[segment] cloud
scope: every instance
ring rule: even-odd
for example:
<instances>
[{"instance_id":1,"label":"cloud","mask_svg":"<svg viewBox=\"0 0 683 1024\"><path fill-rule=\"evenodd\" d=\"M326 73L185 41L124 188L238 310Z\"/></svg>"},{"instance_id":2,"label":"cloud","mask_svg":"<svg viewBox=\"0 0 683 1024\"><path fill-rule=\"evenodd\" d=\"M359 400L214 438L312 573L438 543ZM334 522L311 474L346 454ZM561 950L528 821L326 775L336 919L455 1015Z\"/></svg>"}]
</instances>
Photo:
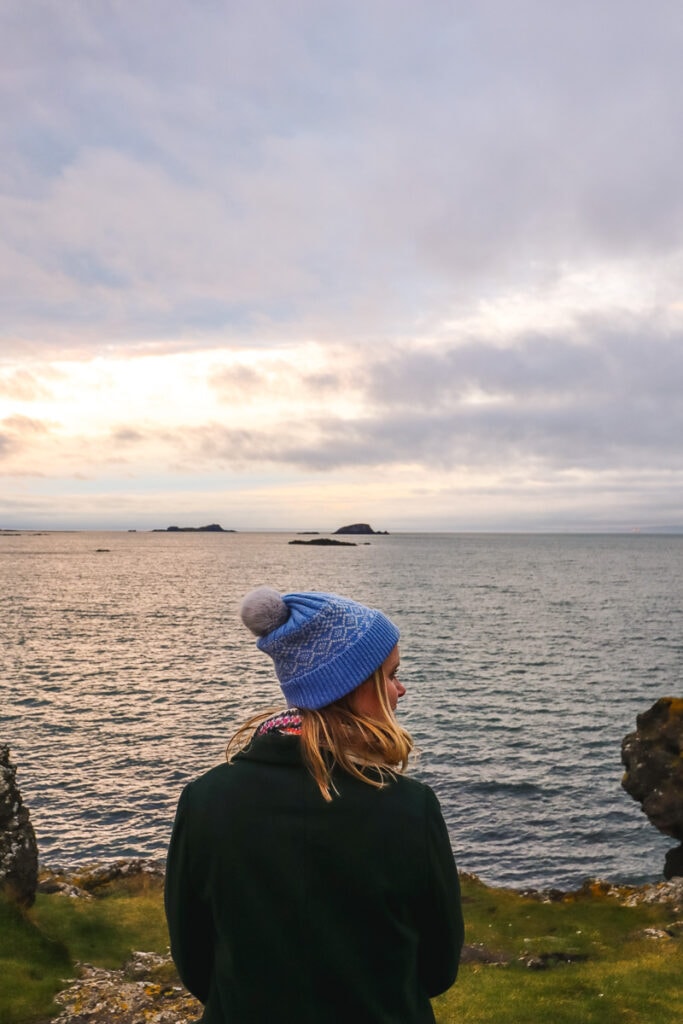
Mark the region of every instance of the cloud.
<instances>
[{"instance_id":1,"label":"cloud","mask_svg":"<svg viewBox=\"0 0 683 1024\"><path fill-rule=\"evenodd\" d=\"M112 432L111 439L115 444L135 444L145 439L145 434L139 430L134 429L127 427L121 427Z\"/></svg>"},{"instance_id":2,"label":"cloud","mask_svg":"<svg viewBox=\"0 0 683 1024\"><path fill-rule=\"evenodd\" d=\"M93 410L69 427L67 420L41 437L35 456L53 446L52 465L103 467L123 464L132 474L143 475L154 465L169 473L268 472L277 466L317 474L334 474L354 468L420 467L445 474L480 471L504 476L509 465L523 466L531 479L578 470L592 473L654 469L680 472L683 416L678 383L683 375L683 333L652 317L613 320L580 318L568 332L521 333L504 341L468 334L457 344L391 344L376 352L329 352L323 344L262 357L249 366L243 356L182 357L100 365L99 376L80 377L78 386L90 396ZM30 424L16 415L12 422Z\"/></svg>"},{"instance_id":3,"label":"cloud","mask_svg":"<svg viewBox=\"0 0 683 1024\"><path fill-rule=\"evenodd\" d=\"M3 428L12 432L17 435L28 434L45 434L48 430L48 426L44 423L34 419L21 415L14 415L4 419L0 424Z\"/></svg>"},{"instance_id":4,"label":"cloud","mask_svg":"<svg viewBox=\"0 0 683 1024\"><path fill-rule=\"evenodd\" d=\"M310 402L301 409L294 398L283 405L278 420L261 430L255 422L239 429L218 422L182 431L183 444L191 448L193 460L240 467L247 462L285 464L316 471L358 466L420 465L443 469L487 467L501 471L512 461L529 465L535 472L580 469L599 471L622 468L683 469L679 439L683 434L683 416L678 383L683 375L683 335L662 329L662 325L645 319L614 325L600 321L580 321L571 336L522 334L503 347L480 337L446 348L396 346L348 365L342 374L356 380L356 403L351 417L329 406L314 413ZM281 394L294 378L290 396L298 395L296 371L280 362L277 376L271 379L255 373L247 374L246 382L263 396L265 386ZM340 377L331 372L330 385L334 392ZM312 380L304 374L300 380L309 387Z\"/></svg>"},{"instance_id":5,"label":"cloud","mask_svg":"<svg viewBox=\"0 0 683 1024\"><path fill-rule=\"evenodd\" d=\"M16 448L16 444L14 438L0 430L0 460L13 453Z\"/></svg>"},{"instance_id":6,"label":"cloud","mask_svg":"<svg viewBox=\"0 0 683 1024\"><path fill-rule=\"evenodd\" d=\"M49 428L46 424L19 414L6 417L0 421L0 461L5 460L20 454L35 435L43 435L47 433Z\"/></svg>"},{"instance_id":7,"label":"cloud","mask_svg":"<svg viewBox=\"0 0 683 1024\"><path fill-rule=\"evenodd\" d=\"M254 497L255 480L309 479L340 502L353 484L371 491L379 477L400 480L404 495L421 486L432 496L423 517L468 493L479 516L492 495L525 514L526 502L617 502L621 480L633 509L649 497L659 509L675 507L680 491L683 194L679 181L683 155L683 25L678 4L579 0L567 8L538 0L485 0L473 6L399 0L209 3L66 5L38 0L0 9L0 146L0 284L3 294L0 359L2 473L89 478L88 487L164 487L228 478Z\"/></svg>"},{"instance_id":8,"label":"cloud","mask_svg":"<svg viewBox=\"0 0 683 1024\"><path fill-rule=\"evenodd\" d=\"M31 402L50 397L50 391L38 374L28 369L12 370L3 375L0 372L0 397L22 402Z\"/></svg>"},{"instance_id":9,"label":"cloud","mask_svg":"<svg viewBox=\"0 0 683 1024\"><path fill-rule=\"evenodd\" d=\"M603 320L583 320L565 332L539 334L527 332L507 340L505 346L481 338L464 340L461 344L444 345L434 350L397 347L369 365L368 388L374 402L385 405L427 406L475 396L488 400L526 402L533 400L552 404L584 399L624 402L669 399L672 413L676 411L677 378L683 371L683 332L666 330L654 320L631 318L627 321L611 323Z\"/></svg>"},{"instance_id":10,"label":"cloud","mask_svg":"<svg viewBox=\"0 0 683 1024\"><path fill-rule=\"evenodd\" d=\"M186 347L215 346L217 337L274 343L301 334L365 343L384 334L399 336L504 288L545 286L572 265L627 257L662 264L680 249L683 202L676 169L682 164L680 26L675 5L665 3L648 12L636 3L576 4L569 10L535 3L484 3L465 15L442 2L388 5L378 1L337 6L302 2L293 10L272 2L228 9L189 3L80 8L33 4L3 15L7 77L0 110L6 115L3 151L8 155L0 267L10 300L4 328L19 340L39 335L39 345L80 344L96 349L185 336Z\"/></svg>"},{"instance_id":11,"label":"cloud","mask_svg":"<svg viewBox=\"0 0 683 1024\"><path fill-rule=\"evenodd\" d=\"M282 358L271 360L258 368L237 363L213 370L209 375L208 384L220 399L245 405L253 401L263 402L269 398L278 400L284 396L308 402L322 395L330 398L341 395L348 397L360 387L355 359L347 354L331 353L321 362L319 352L309 356L321 368L313 371L306 368L305 355L302 361L303 365L297 365L297 357ZM341 369L339 363L346 364L347 368ZM329 368L330 362L335 368Z\"/></svg>"}]
</instances>

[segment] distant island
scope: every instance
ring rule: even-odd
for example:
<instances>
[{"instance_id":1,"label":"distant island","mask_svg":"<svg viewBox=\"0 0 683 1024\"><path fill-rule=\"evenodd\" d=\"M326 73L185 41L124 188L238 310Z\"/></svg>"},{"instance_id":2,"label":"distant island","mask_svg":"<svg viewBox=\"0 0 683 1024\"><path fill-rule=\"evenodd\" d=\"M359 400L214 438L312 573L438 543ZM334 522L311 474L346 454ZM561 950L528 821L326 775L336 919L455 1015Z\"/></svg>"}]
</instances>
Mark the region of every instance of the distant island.
<instances>
[{"instance_id":1,"label":"distant island","mask_svg":"<svg viewBox=\"0 0 683 1024\"><path fill-rule=\"evenodd\" d=\"M341 541L330 538L318 537L307 541L298 539L288 541L289 544L298 545L336 546L358 546L353 542L349 542Z\"/></svg>"},{"instance_id":2,"label":"distant island","mask_svg":"<svg viewBox=\"0 0 683 1024\"><path fill-rule=\"evenodd\" d=\"M224 529L220 524L210 524L205 526L195 527L189 527L169 526L166 528L157 528L152 530L152 532L220 532L235 533L236 531L232 529Z\"/></svg>"},{"instance_id":3,"label":"distant island","mask_svg":"<svg viewBox=\"0 0 683 1024\"><path fill-rule=\"evenodd\" d=\"M336 534L373 535L388 535L388 531L375 531L369 524L363 523L357 523L341 527L333 532Z\"/></svg>"}]
</instances>

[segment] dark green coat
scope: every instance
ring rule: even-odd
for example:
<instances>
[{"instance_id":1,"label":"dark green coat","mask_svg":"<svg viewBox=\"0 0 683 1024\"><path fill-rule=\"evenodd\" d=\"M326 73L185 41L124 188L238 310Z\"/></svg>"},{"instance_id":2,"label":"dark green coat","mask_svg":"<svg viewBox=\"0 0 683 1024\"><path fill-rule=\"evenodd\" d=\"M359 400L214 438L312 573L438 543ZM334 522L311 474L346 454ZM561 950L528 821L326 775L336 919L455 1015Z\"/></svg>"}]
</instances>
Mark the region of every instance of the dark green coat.
<instances>
[{"instance_id":1,"label":"dark green coat","mask_svg":"<svg viewBox=\"0 0 683 1024\"><path fill-rule=\"evenodd\" d=\"M185 985L206 1005L202 1020L208 1024L417 1024L434 1021L428 998L445 990L455 981L463 935L458 878L446 829L436 797L426 785L402 776L380 791L339 771L334 778L340 794L326 804L301 759L298 737L269 734L257 739L231 763L218 766L187 786L180 797L167 863L166 906L173 956Z\"/></svg>"}]
</instances>

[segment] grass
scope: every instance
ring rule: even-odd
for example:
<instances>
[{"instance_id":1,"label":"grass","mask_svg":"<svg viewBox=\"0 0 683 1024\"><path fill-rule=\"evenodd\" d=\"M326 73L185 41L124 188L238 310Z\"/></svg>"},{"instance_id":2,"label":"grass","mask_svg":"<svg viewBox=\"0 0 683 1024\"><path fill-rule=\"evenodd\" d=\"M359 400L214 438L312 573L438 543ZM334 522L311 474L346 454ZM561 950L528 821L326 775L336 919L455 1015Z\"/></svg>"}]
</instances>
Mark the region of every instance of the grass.
<instances>
[{"instance_id":1,"label":"grass","mask_svg":"<svg viewBox=\"0 0 683 1024\"><path fill-rule=\"evenodd\" d=\"M120 967L134 949L164 953L168 946L168 936L162 905L162 880L144 875L137 875L124 879L120 879L97 891L96 897L90 901L60 896L39 896L31 916L41 931L48 935L58 937L67 947L73 959L108 968Z\"/></svg>"},{"instance_id":2,"label":"grass","mask_svg":"<svg viewBox=\"0 0 683 1024\"><path fill-rule=\"evenodd\" d=\"M683 924L669 905L656 904L627 907L597 890L573 895L550 904L506 890L487 888L475 879L464 877L463 894L468 944L498 955L505 963L463 963L456 986L433 1002L438 1024L485 1024L499 1019L515 1024L676 1024L683 1019ZM72 899L63 895L39 895L33 908L25 912L0 900L0 1023L21 1024L46 1020L57 1011L52 997L76 971L76 960L104 967L120 967L134 949L165 952L168 941L163 911L161 880L141 875L118 880L98 890L92 900ZM648 928L672 933L653 939L643 933Z\"/></svg>"},{"instance_id":3,"label":"grass","mask_svg":"<svg viewBox=\"0 0 683 1024\"><path fill-rule=\"evenodd\" d=\"M61 986L59 979L73 975L73 963L66 945L58 938L51 938L31 919L5 900L0 901L0 1020L5 1024L33 1020L37 1014L47 1014L52 1004L52 997Z\"/></svg>"},{"instance_id":4,"label":"grass","mask_svg":"<svg viewBox=\"0 0 683 1024\"><path fill-rule=\"evenodd\" d=\"M161 880L140 875L117 881L97 891L97 896L91 900L75 899L62 895L38 895L34 907L24 912L0 898L0 1023L5 1024L22 1024L47 1020L58 1011L53 997L76 972L76 960L107 968L121 967L134 949L163 953L167 950L168 938L163 910Z\"/></svg>"},{"instance_id":5,"label":"grass","mask_svg":"<svg viewBox=\"0 0 683 1024\"><path fill-rule=\"evenodd\" d=\"M433 1002L438 1024L486 1024L499 1018L515 1024L642 1024L673 1024L683 1019L683 922L678 923L673 907L661 904L626 907L597 890L580 893L557 902L546 903L504 890L488 889L475 879L464 879L463 890L467 944L481 945L507 959L505 964L462 964L456 986ZM647 928L672 934L656 939L645 934ZM528 967L527 963L548 964L544 969Z\"/></svg>"}]
</instances>

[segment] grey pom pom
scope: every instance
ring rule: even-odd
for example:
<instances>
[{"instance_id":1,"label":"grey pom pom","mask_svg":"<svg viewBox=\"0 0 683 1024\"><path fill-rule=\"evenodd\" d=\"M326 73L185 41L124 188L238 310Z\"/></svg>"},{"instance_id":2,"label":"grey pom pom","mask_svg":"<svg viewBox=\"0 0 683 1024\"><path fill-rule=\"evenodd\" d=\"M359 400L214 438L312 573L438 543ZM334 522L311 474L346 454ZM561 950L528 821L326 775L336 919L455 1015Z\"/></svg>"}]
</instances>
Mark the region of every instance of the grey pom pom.
<instances>
[{"instance_id":1,"label":"grey pom pom","mask_svg":"<svg viewBox=\"0 0 683 1024\"><path fill-rule=\"evenodd\" d=\"M255 636L264 637L289 619L289 609L278 592L272 588L263 586L252 591L245 596L241 605L240 612L242 620Z\"/></svg>"}]
</instances>

